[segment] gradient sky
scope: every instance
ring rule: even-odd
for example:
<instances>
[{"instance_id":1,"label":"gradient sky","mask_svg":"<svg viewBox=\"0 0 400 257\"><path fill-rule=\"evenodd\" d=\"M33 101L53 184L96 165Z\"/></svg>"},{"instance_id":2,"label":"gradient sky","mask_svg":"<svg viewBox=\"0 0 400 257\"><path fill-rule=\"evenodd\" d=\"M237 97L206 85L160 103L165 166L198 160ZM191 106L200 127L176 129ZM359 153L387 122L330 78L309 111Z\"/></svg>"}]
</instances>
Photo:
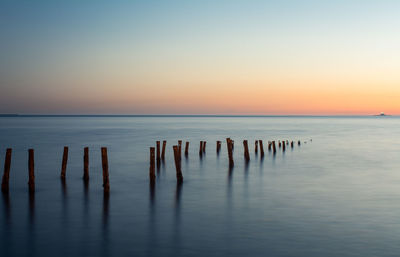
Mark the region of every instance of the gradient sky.
<instances>
[{"instance_id":1,"label":"gradient sky","mask_svg":"<svg viewBox=\"0 0 400 257\"><path fill-rule=\"evenodd\" d=\"M0 0L0 113L49 114L274 114L373 114L381 112L400 115L400 1L369 0L317 1L254 1L250 0L202 1L189 0L183 1L39 1Z\"/></svg>"}]
</instances>

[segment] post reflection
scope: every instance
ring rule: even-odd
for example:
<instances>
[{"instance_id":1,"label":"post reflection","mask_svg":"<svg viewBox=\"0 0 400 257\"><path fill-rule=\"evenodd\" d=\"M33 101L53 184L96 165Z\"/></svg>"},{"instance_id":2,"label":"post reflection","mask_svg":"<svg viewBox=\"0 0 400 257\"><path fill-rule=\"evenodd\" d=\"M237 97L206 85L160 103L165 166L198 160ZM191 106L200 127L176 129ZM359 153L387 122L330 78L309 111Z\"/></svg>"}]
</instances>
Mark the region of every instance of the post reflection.
<instances>
[{"instance_id":1,"label":"post reflection","mask_svg":"<svg viewBox=\"0 0 400 257\"><path fill-rule=\"evenodd\" d=\"M102 242L103 240L102 247L102 255L105 256L109 256L109 202L110 194L108 193L104 193L103 198L103 215L102 220L103 230L102 237L103 235Z\"/></svg>"},{"instance_id":2,"label":"post reflection","mask_svg":"<svg viewBox=\"0 0 400 257\"><path fill-rule=\"evenodd\" d=\"M89 203L89 181L87 180L83 180L84 188L84 213L85 221L88 217Z\"/></svg>"},{"instance_id":3,"label":"post reflection","mask_svg":"<svg viewBox=\"0 0 400 257\"><path fill-rule=\"evenodd\" d=\"M30 190L29 194L29 198L28 207L29 211L28 213L29 227L28 225L27 250L28 256L35 256L35 251L36 253L35 246L35 192Z\"/></svg>"},{"instance_id":4,"label":"post reflection","mask_svg":"<svg viewBox=\"0 0 400 257\"><path fill-rule=\"evenodd\" d=\"M147 242L147 249L149 257L154 255L154 244L156 240L156 221L155 200L155 183L150 182L149 185L149 222L148 224L149 228L149 232Z\"/></svg>"},{"instance_id":5,"label":"post reflection","mask_svg":"<svg viewBox=\"0 0 400 257\"><path fill-rule=\"evenodd\" d=\"M82 225L83 229L81 232L82 242L86 242L90 236L90 226L89 205L89 181L84 179L83 180L83 190L84 188L83 195L83 214ZM79 245L81 246L80 253L81 256L88 256L90 253L90 248L88 248L84 243L83 245Z\"/></svg>"},{"instance_id":6,"label":"post reflection","mask_svg":"<svg viewBox=\"0 0 400 257\"><path fill-rule=\"evenodd\" d=\"M11 243L11 234L12 230L11 225L11 214L10 197L8 192L3 192L2 194L2 198L4 214L4 229L2 229L3 234L2 239L3 237L3 243L5 243L0 245L2 245L1 252L5 256L11 256L10 241Z\"/></svg>"},{"instance_id":7,"label":"post reflection","mask_svg":"<svg viewBox=\"0 0 400 257\"><path fill-rule=\"evenodd\" d=\"M227 195L228 199L227 200L229 201L227 201L229 205L230 205L232 198L231 200L232 196L232 188L233 172L234 168L233 166L229 166L228 173L228 180Z\"/></svg>"},{"instance_id":8,"label":"post reflection","mask_svg":"<svg viewBox=\"0 0 400 257\"><path fill-rule=\"evenodd\" d=\"M181 182L182 183L177 183L176 187L175 198L175 215L176 221L180 222L180 216L181 204L180 206L181 201L181 197L182 187L183 183Z\"/></svg>"},{"instance_id":9,"label":"post reflection","mask_svg":"<svg viewBox=\"0 0 400 257\"><path fill-rule=\"evenodd\" d=\"M63 221L67 226L68 212L67 214L68 209L67 194L67 186L66 181L65 179L61 179L61 189L62 207L62 215Z\"/></svg>"},{"instance_id":10,"label":"post reflection","mask_svg":"<svg viewBox=\"0 0 400 257\"><path fill-rule=\"evenodd\" d=\"M2 193L3 203L3 207L5 220L6 226L9 226L11 223L11 210L10 197L8 192L4 192Z\"/></svg>"},{"instance_id":11,"label":"post reflection","mask_svg":"<svg viewBox=\"0 0 400 257\"><path fill-rule=\"evenodd\" d=\"M181 199L183 183L177 183L176 186L175 196L174 207L175 212L174 215L174 226L173 230L174 232L172 240L173 247L171 248L174 249L173 255L180 255L181 243Z\"/></svg>"},{"instance_id":12,"label":"post reflection","mask_svg":"<svg viewBox=\"0 0 400 257\"><path fill-rule=\"evenodd\" d=\"M35 211L35 192L30 191L29 194L29 223L31 227L34 225Z\"/></svg>"}]
</instances>

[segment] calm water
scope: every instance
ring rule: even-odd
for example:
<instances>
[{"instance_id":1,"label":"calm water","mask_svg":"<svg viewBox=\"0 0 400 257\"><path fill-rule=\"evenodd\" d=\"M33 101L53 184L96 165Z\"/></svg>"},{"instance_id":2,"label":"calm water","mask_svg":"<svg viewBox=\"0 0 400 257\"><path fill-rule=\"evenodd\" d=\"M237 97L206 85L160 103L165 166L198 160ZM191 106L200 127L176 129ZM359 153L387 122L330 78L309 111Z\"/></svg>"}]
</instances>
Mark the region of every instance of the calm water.
<instances>
[{"instance_id":1,"label":"calm water","mask_svg":"<svg viewBox=\"0 0 400 257\"><path fill-rule=\"evenodd\" d=\"M400 256L400 117L354 117L350 118L318 117L71 117L17 117L13 118L0 118L0 158L1 175L6 147L13 147L9 196L2 195L0 209L0 256L308 256ZM263 160L254 154L254 139L272 140L285 139L307 141L274 157L267 152ZM165 165L160 166L154 191L150 188L148 179L149 147L155 145L155 140L168 140ZM190 141L189 159L182 158L184 184L177 188L172 148L178 139ZM109 198L103 198L100 146L108 146L111 190ZM36 193L32 198L28 193L27 148L35 148ZM59 182L63 145L70 146L66 185ZM84 146L90 146L90 182L87 187L82 183ZM235 139L235 168L229 173L225 137ZM248 166L244 165L242 139L249 139L252 160ZM198 150L200 140L207 140L207 152L205 158L199 159ZM224 141L219 158L215 152L215 140Z\"/></svg>"}]
</instances>

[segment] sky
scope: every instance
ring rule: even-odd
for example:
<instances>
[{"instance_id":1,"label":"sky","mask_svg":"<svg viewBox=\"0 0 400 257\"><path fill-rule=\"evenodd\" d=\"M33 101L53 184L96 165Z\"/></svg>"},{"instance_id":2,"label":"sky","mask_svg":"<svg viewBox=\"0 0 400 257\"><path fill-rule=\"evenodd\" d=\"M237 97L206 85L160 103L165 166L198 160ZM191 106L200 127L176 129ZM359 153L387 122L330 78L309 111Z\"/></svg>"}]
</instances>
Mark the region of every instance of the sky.
<instances>
[{"instance_id":1,"label":"sky","mask_svg":"<svg viewBox=\"0 0 400 257\"><path fill-rule=\"evenodd\" d=\"M0 0L0 113L41 114L201 114L264 115L366 115L383 112L400 115L400 1L376 0L265 1L247 0L126 1L119 0L109 1L94 0L80 1L39 1Z\"/></svg>"}]
</instances>

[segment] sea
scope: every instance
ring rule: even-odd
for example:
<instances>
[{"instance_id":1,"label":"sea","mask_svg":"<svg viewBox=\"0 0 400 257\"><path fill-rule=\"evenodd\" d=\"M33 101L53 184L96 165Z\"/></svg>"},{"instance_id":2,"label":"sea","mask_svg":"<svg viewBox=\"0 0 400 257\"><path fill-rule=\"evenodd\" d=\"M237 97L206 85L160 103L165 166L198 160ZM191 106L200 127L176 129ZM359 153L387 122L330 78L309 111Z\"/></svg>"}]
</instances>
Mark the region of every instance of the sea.
<instances>
[{"instance_id":1,"label":"sea","mask_svg":"<svg viewBox=\"0 0 400 257\"><path fill-rule=\"evenodd\" d=\"M18 116L0 117L0 172L2 177L6 148L13 148L8 193L1 193L0 204L0 256L186 256L326 256L400 256L400 117L390 116L172 116ZM156 182L152 185L149 180L150 147L155 147L157 141L167 140L165 159L156 169ZM179 141L189 142L189 153L180 157L184 183L177 184L173 148ZM104 195L100 147L107 147L110 185L110 193ZM28 189L28 149L34 149L36 191L30 194ZM294 141L294 148L287 144L285 153L277 144L277 154L267 150L268 141ZM83 182L83 147L89 147L89 183ZM70 147L65 181L60 180L61 164L64 146ZM234 141L233 168L229 167L226 140L229 136ZM255 152L255 140L263 140L265 155ZM250 156L248 164L244 158L243 140L248 140ZM206 141L206 152L200 157L199 150L200 141ZM216 154L216 140L222 141L221 152Z\"/></svg>"}]
</instances>

